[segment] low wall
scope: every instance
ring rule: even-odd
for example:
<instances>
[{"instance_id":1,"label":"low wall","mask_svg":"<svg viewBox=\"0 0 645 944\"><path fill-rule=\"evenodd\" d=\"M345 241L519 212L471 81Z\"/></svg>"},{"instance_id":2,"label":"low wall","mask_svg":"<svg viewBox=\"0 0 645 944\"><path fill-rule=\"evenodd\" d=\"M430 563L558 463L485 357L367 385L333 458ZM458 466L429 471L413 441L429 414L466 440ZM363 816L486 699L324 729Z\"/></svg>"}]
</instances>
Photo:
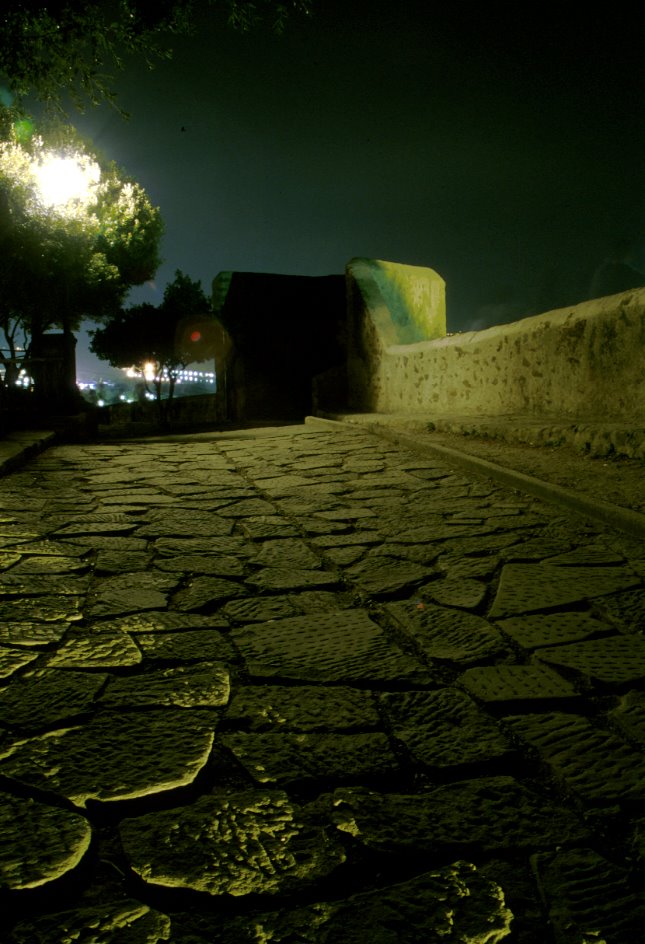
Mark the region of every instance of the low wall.
<instances>
[{"instance_id":1,"label":"low wall","mask_svg":"<svg viewBox=\"0 0 645 944\"><path fill-rule=\"evenodd\" d=\"M372 299L363 297L359 286L348 271L348 319L352 329L348 355L348 406L353 410L381 413L433 413L459 416L518 414L645 422L645 288L597 299L492 328L408 344L390 343L378 324L385 318L382 309L374 319Z\"/></svg>"},{"instance_id":2,"label":"low wall","mask_svg":"<svg viewBox=\"0 0 645 944\"><path fill-rule=\"evenodd\" d=\"M173 397L171 408L171 421L177 424L215 424L223 421L225 417L224 401L219 391L213 394ZM139 423L146 424L157 423L159 416L158 402L149 400L142 403L138 402L118 403L99 408L95 411L98 418L98 424L116 427Z\"/></svg>"}]
</instances>

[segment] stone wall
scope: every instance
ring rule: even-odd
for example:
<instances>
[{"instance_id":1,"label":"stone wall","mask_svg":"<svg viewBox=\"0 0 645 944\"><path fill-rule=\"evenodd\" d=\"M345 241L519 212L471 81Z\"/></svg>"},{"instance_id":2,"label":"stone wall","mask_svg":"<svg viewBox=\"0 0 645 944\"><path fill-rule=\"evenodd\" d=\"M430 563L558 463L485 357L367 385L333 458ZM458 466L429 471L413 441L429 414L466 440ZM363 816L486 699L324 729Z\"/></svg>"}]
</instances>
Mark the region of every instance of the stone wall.
<instances>
[{"instance_id":1,"label":"stone wall","mask_svg":"<svg viewBox=\"0 0 645 944\"><path fill-rule=\"evenodd\" d=\"M348 406L353 410L382 413L421 412L461 416L517 414L645 421L645 287L482 330L404 344L392 340L397 330L387 323L387 308L382 297L377 305L374 285L363 286L349 265L347 274L350 339L348 355Z\"/></svg>"},{"instance_id":2,"label":"stone wall","mask_svg":"<svg viewBox=\"0 0 645 944\"><path fill-rule=\"evenodd\" d=\"M411 347L445 337L446 331L445 281L432 269L377 260L355 258L346 265L348 384L349 406L377 411L379 402L387 398L389 392L382 386L387 381L382 369L388 358L388 351L398 346Z\"/></svg>"}]
</instances>

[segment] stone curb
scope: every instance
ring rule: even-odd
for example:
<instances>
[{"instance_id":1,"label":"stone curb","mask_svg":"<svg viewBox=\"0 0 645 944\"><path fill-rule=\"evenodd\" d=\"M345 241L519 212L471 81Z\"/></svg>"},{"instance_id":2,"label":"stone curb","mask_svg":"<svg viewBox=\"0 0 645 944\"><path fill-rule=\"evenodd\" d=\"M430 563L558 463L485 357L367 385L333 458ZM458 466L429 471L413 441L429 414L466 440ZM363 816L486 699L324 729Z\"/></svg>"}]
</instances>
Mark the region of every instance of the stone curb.
<instances>
[{"instance_id":1,"label":"stone curb","mask_svg":"<svg viewBox=\"0 0 645 944\"><path fill-rule=\"evenodd\" d=\"M3 475L21 466L25 460L43 451L56 440L57 434L52 431L29 431L14 431L6 434L0 441L0 475Z\"/></svg>"},{"instance_id":2,"label":"stone curb","mask_svg":"<svg viewBox=\"0 0 645 944\"><path fill-rule=\"evenodd\" d=\"M352 413L320 410L319 417L363 424L373 422L376 414L380 425L413 431L419 429L425 432L430 430L464 436L479 436L513 444L525 444L535 446L565 446L586 457L621 457L645 460L645 423L634 421L624 422L613 420L605 422L587 419L574 419L564 416L538 416L523 414L509 414L494 416L437 415L429 412L407 413Z\"/></svg>"},{"instance_id":3,"label":"stone curb","mask_svg":"<svg viewBox=\"0 0 645 944\"><path fill-rule=\"evenodd\" d=\"M418 441L412 433L402 432L378 421L361 420L357 422L314 416L306 416L305 423L314 425L318 423L336 428L350 429L359 426L386 440L425 455L433 455L448 459L466 470L484 475L508 486L532 495L575 513L579 514L623 531L634 537L645 539L645 515L596 499L591 499L573 490L562 487L445 446Z\"/></svg>"}]
</instances>

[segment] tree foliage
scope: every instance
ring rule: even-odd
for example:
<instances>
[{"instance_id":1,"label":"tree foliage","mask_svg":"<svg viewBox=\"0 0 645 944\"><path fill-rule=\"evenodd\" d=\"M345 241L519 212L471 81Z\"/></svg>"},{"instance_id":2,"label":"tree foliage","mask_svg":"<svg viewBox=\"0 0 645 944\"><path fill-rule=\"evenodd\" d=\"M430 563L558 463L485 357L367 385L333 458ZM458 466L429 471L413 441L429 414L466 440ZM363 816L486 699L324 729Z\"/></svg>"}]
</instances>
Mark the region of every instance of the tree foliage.
<instances>
[{"instance_id":1,"label":"tree foliage","mask_svg":"<svg viewBox=\"0 0 645 944\"><path fill-rule=\"evenodd\" d=\"M199 281L194 281L180 270L176 270L174 281L166 286L161 306L144 303L124 309L104 326L93 331L90 349L101 359L108 361L112 367L133 369L145 380L153 383L162 421L167 418L179 373L189 365L214 357L212 336L214 324L211 305L203 291ZM166 407L162 405L163 384L167 384L168 395Z\"/></svg>"},{"instance_id":2,"label":"tree foliage","mask_svg":"<svg viewBox=\"0 0 645 944\"><path fill-rule=\"evenodd\" d=\"M118 311L129 288L150 279L160 264L159 247L163 226L159 211L152 206L144 190L113 163L103 160L71 127L59 125L46 139L10 123L6 138L0 141L0 329L4 332L5 368L15 364L17 346L28 347L29 341L54 327L75 330L84 318L99 322ZM63 201L48 199L43 191L42 172L52 165L55 174L66 160L91 182L87 188Z\"/></svg>"},{"instance_id":3,"label":"tree foliage","mask_svg":"<svg viewBox=\"0 0 645 944\"><path fill-rule=\"evenodd\" d=\"M261 23L270 23L274 31L281 32L289 16L295 13L311 13L311 0L129 0L10 0L0 14L0 74L4 74L11 92L20 103L28 94L56 109L62 108L61 90L65 90L77 107L107 101L115 105L115 96L111 86L115 72L123 68L125 58L133 55L143 59L150 65L173 54L168 44L174 34L191 34L199 17L211 8L223 11L232 27L246 31Z\"/></svg>"}]
</instances>

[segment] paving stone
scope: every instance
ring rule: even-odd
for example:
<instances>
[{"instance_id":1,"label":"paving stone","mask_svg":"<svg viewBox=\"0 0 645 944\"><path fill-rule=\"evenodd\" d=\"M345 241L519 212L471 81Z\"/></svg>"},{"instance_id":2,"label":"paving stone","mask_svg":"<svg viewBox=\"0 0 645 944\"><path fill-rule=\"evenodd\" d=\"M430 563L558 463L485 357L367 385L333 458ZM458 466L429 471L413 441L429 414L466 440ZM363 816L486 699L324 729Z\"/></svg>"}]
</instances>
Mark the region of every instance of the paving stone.
<instances>
[{"instance_id":1,"label":"paving stone","mask_svg":"<svg viewBox=\"0 0 645 944\"><path fill-rule=\"evenodd\" d=\"M241 584L224 578L208 576L199 576L191 579L188 585L176 593L172 599L172 604L177 610L186 611L209 609L218 604L243 595L247 592Z\"/></svg>"},{"instance_id":2,"label":"paving stone","mask_svg":"<svg viewBox=\"0 0 645 944\"><path fill-rule=\"evenodd\" d=\"M246 583L263 590L296 590L308 588L336 587L340 583L338 575L330 571L290 568L267 567L247 578Z\"/></svg>"},{"instance_id":3,"label":"paving stone","mask_svg":"<svg viewBox=\"0 0 645 944\"><path fill-rule=\"evenodd\" d=\"M9 547L14 544L19 545L26 543L41 541L45 539L45 535L44 531L36 530L28 530L20 526L0 525L0 546Z\"/></svg>"},{"instance_id":4,"label":"paving stone","mask_svg":"<svg viewBox=\"0 0 645 944\"><path fill-rule=\"evenodd\" d=\"M3 646L0 650L0 678L8 678L25 666L36 660L40 654L36 653L26 652L24 650L14 649Z\"/></svg>"},{"instance_id":5,"label":"paving stone","mask_svg":"<svg viewBox=\"0 0 645 944\"><path fill-rule=\"evenodd\" d=\"M158 812L122 821L120 829L124 850L134 871L148 884L159 887L188 888L214 896L229 895L236 897L255 894L272 894L294 891L331 873L345 858L342 848L303 808L297 806L281 791L248 789L240 792L217 790L186 807Z\"/></svg>"},{"instance_id":6,"label":"paving stone","mask_svg":"<svg viewBox=\"0 0 645 944\"><path fill-rule=\"evenodd\" d=\"M159 558L155 563L155 568L159 571L179 574L184 573L222 577L243 577L245 572L244 563L239 558L231 556L201 555L190 554L184 556Z\"/></svg>"},{"instance_id":7,"label":"paving stone","mask_svg":"<svg viewBox=\"0 0 645 944\"><path fill-rule=\"evenodd\" d=\"M352 546L334 548L333 547L325 549L325 555L335 566L342 567L348 567L363 558L366 552L366 547L362 545L354 545Z\"/></svg>"},{"instance_id":8,"label":"paving stone","mask_svg":"<svg viewBox=\"0 0 645 944\"><path fill-rule=\"evenodd\" d=\"M527 703L558 700L570 700L579 696L572 685L556 673L538 665L498 665L469 669L459 678L459 682L475 698L488 704L501 704L514 702Z\"/></svg>"},{"instance_id":9,"label":"paving stone","mask_svg":"<svg viewBox=\"0 0 645 944\"><path fill-rule=\"evenodd\" d=\"M18 559L20 560L11 568L11 576L26 575L55 575L84 572L89 568L89 561L79 556L74 557L49 555L27 555Z\"/></svg>"},{"instance_id":10,"label":"paving stone","mask_svg":"<svg viewBox=\"0 0 645 944\"><path fill-rule=\"evenodd\" d=\"M347 687L299 686L290 687L274 686L247 686L237 690L229 705L226 714L227 722L255 731L280 729L302 731L339 731L380 727L380 720L372 693Z\"/></svg>"},{"instance_id":11,"label":"paving stone","mask_svg":"<svg viewBox=\"0 0 645 944\"><path fill-rule=\"evenodd\" d=\"M172 632L138 633L133 636L135 642L143 654L145 661L201 662L225 660L230 663L237 661L238 657L228 639L215 629L206 630L187 630L177 633Z\"/></svg>"},{"instance_id":12,"label":"paving stone","mask_svg":"<svg viewBox=\"0 0 645 944\"><path fill-rule=\"evenodd\" d=\"M535 855L533 860L541 891L547 907L556 944L578 944L595 941L611 944L634 944L642 939L642 932L645 921L645 896L633 882L628 869L609 861L589 847Z\"/></svg>"},{"instance_id":13,"label":"paving stone","mask_svg":"<svg viewBox=\"0 0 645 944\"><path fill-rule=\"evenodd\" d=\"M342 505L336 508L314 512L315 517L334 522L337 521L343 522L348 521L353 521L358 519L375 517L375 512L368 508L358 505L353 506L349 505Z\"/></svg>"},{"instance_id":14,"label":"paving stone","mask_svg":"<svg viewBox=\"0 0 645 944\"><path fill-rule=\"evenodd\" d=\"M270 783L282 785L298 781L371 777L392 773L398 769L398 762L385 733L322 733L281 731L277 732L237 732L225 734L220 740L234 755L238 761L258 783Z\"/></svg>"},{"instance_id":15,"label":"paving stone","mask_svg":"<svg viewBox=\"0 0 645 944\"><path fill-rule=\"evenodd\" d=\"M418 852L431 856L447 846L456 855L461 851L468 854L475 845L480 851L529 850L542 846L570 844L588 839L588 830L571 811L508 776L477 778L439 786L413 794L375 793L360 787L342 787L333 792L334 818L338 829L351 835L359 843L379 852Z\"/></svg>"},{"instance_id":16,"label":"paving stone","mask_svg":"<svg viewBox=\"0 0 645 944\"><path fill-rule=\"evenodd\" d=\"M591 681L609 685L620 685L636 683L645 679L645 636L635 636L613 635L555 647L544 648L535 653L535 657L551 665L575 671Z\"/></svg>"},{"instance_id":17,"label":"paving stone","mask_svg":"<svg viewBox=\"0 0 645 944\"><path fill-rule=\"evenodd\" d=\"M295 536L299 534L298 530L293 523L278 515L261 515L243 519L238 521L238 526L244 534L252 540L262 540L266 538L286 537Z\"/></svg>"},{"instance_id":18,"label":"paving stone","mask_svg":"<svg viewBox=\"0 0 645 944\"><path fill-rule=\"evenodd\" d=\"M625 568L591 566L587 567L561 566L535 563L537 564L508 564L503 567L495 600L489 613L490 617L502 617L565 606L632 587L641 581Z\"/></svg>"},{"instance_id":19,"label":"paving stone","mask_svg":"<svg viewBox=\"0 0 645 944\"><path fill-rule=\"evenodd\" d=\"M283 498L294 495L298 495L304 498L314 495L334 495L345 491L345 486L343 482L314 482L303 475L281 475L275 478L255 480L259 488L272 498Z\"/></svg>"},{"instance_id":20,"label":"paving stone","mask_svg":"<svg viewBox=\"0 0 645 944\"><path fill-rule=\"evenodd\" d=\"M384 632L363 610L348 609L274 621L268 624L233 629L231 636L243 655L252 676L289 678L304 681L342 681L346 683L361 679L369 679L374 682L400 680L428 680L428 672L419 662L402 651L388 639Z\"/></svg>"},{"instance_id":21,"label":"paving stone","mask_svg":"<svg viewBox=\"0 0 645 944\"><path fill-rule=\"evenodd\" d=\"M461 665L467 665L509 651L503 639L492 625L480 616L425 603L419 599L415 598L409 601L389 603L384 607L386 611L414 642L426 657L430 659L450 662Z\"/></svg>"},{"instance_id":22,"label":"paving stone","mask_svg":"<svg viewBox=\"0 0 645 944\"><path fill-rule=\"evenodd\" d=\"M218 514L201 512L196 510L177 511L173 510L163 510L148 514L148 523L137 529L137 536L142 537L169 538L223 536L231 534L233 530L233 521Z\"/></svg>"},{"instance_id":23,"label":"paving stone","mask_svg":"<svg viewBox=\"0 0 645 944\"><path fill-rule=\"evenodd\" d=\"M82 535L86 536L103 535L126 535L132 533L137 527L139 523L135 520L129 519L120 522L100 521L89 519L85 521L78 521L58 528L52 532L55 538L64 538L68 536L77 536Z\"/></svg>"},{"instance_id":24,"label":"paving stone","mask_svg":"<svg viewBox=\"0 0 645 944\"><path fill-rule=\"evenodd\" d=\"M500 550L499 556L507 562L540 561L568 551L572 548L573 540L556 537L537 537L526 540L524 535L522 540L509 547Z\"/></svg>"},{"instance_id":25,"label":"paving stone","mask_svg":"<svg viewBox=\"0 0 645 944\"><path fill-rule=\"evenodd\" d=\"M518 515L510 522L508 516L497 514L484 517L484 523L492 530L503 530L512 527L515 529L533 529L544 524L544 517L526 512Z\"/></svg>"},{"instance_id":26,"label":"paving stone","mask_svg":"<svg viewBox=\"0 0 645 944\"><path fill-rule=\"evenodd\" d=\"M403 511L407 508L407 504L409 499L409 492L402 489L388 489L386 492L381 489L354 487L350 487L344 493L344 499L352 504L364 502L376 510L382 509L386 513L398 507Z\"/></svg>"},{"instance_id":27,"label":"paving stone","mask_svg":"<svg viewBox=\"0 0 645 944\"><path fill-rule=\"evenodd\" d=\"M142 572L148 569L152 558L151 552L142 552L138 551L125 553L120 551L100 550L96 556L94 570L95 575L109 575L138 572Z\"/></svg>"},{"instance_id":28,"label":"paving stone","mask_svg":"<svg viewBox=\"0 0 645 944\"><path fill-rule=\"evenodd\" d=\"M133 677L110 679L104 692L100 698L100 703L112 708L160 706L168 706L182 708L221 707L227 704L230 693L230 678L228 670L222 663L202 661L198 666L171 668Z\"/></svg>"},{"instance_id":29,"label":"paving stone","mask_svg":"<svg viewBox=\"0 0 645 944\"><path fill-rule=\"evenodd\" d=\"M2 836L0 847L0 886L4 890L19 891L41 887L60 878L78 866L89 849L91 838L91 828L86 819L77 813L44 804L33 799L16 797L5 793L0 793L0 832Z\"/></svg>"},{"instance_id":30,"label":"paving stone","mask_svg":"<svg viewBox=\"0 0 645 944\"><path fill-rule=\"evenodd\" d=\"M237 623L267 622L271 620L294 616L299 612L293 599L285 594L278 596L259 596L233 600L225 604L221 611L222 615L232 622Z\"/></svg>"},{"instance_id":31,"label":"paving stone","mask_svg":"<svg viewBox=\"0 0 645 944\"><path fill-rule=\"evenodd\" d=\"M313 518L305 512L303 512L304 517L299 517L298 522L300 529L308 535L320 536L321 535L325 536L333 534L347 533L352 532L353 527L350 520L339 521L335 521ZM362 526L365 523L361 522Z\"/></svg>"},{"instance_id":32,"label":"paving stone","mask_svg":"<svg viewBox=\"0 0 645 944\"><path fill-rule=\"evenodd\" d=\"M487 588L485 584L478 580L461 577L453 578L447 577L427 584L419 591L419 595L425 599L429 598L443 605L467 609L476 609L481 605L487 594Z\"/></svg>"},{"instance_id":33,"label":"paving stone","mask_svg":"<svg viewBox=\"0 0 645 944\"><path fill-rule=\"evenodd\" d=\"M295 606L300 614L309 614L317 616L323 613L331 613L343 609L350 609L356 604L352 594L344 590L334 591L312 589L314 590L303 590L292 597Z\"/></svg>"},{"instance_id":34,"label":"paving stone","mask_svg":"<svg viewBox=\"0 0 645 944\"><path fill-rule=\"evenodd\" d=\"M333 456L317 455L307 459L298 459L297 463L297 467L300 472L305 471L310 471L319 469L340 468L342 461L341 457Z\"/></svg>"},{"instance_id":35,"label":"paving stone","mask_svg":"<svg viewBox=\"0 0 645 944\"><path fill-rule=\"evenodd\" d=\"M520 616L497 621L495 625L506 634L507 634L524 649L538 649L542 647L557 646L564 643L581 641L597 635L611 631L606 624L594 618L589 612L563 612L526 616Z\"/></svg>"},{"instance_id":36,"label":"paving stone","mask_svg":"<svg viewBox=\"0 0 645 944\"><path fill-rule=\"evenodd\" d=\"M379 700L388 719L394 736L403 743L414 760L429 768L442 769L480 763L504 757L511 753L512 745L493 720L483 713L467 695L455 688L444 688L437 691L397 692L383 694Z\"/></svg>"},{"instance_id":37,"label":"paving stone","mask_svg":"<svg viewBox=\"0 0 645 944\"><path fill-rule=\"evenodd\" d=\"M32 648L44 648L61 641L71 624L65 622L57 623L38 623L26 621L18 621L16 622L0 622L0 644L10 646Z\"/></svg>"},{"instance_id":38,"label":"paving stone","mask_svg":"<svg viewBox=\"0 0 645 944\"><path fill-rule=\"evenodd\" d=\"M161 556L175 559L185 555L199 555L236 556L244 559L248 555L246 542L241 537L234 535L214 535L209 537L193 538L159 538L154 543L155 551Z\"/></svg>"},{"instance_id":39,"label":"paving stone","mask_svg":"<svg viewBox=\"0 0 645 944\"><path fill-rule=\"evenodd\" d=\"M137 520L139 524L149 507L144 504L127 504L125 499L115 500L108 498L105 500L101 500L97 507L97 513L104 514L111 512L118 514L131 516L133 520Z\"/></svg>"},{"instance_id":40,"label":"paving stone","mask_svg":"<svg viewBox=\"0 0 645 944\"><path fill-rule=\"evenodd\" d=\"M216 716L211 712L167 708L142 712L109 713L93 719L82 726L58 730L0 746L0 773L9 780L64 796L79 807L84 807L89 800L109 803L173 791L191 783L207 762L213 743Z\"/></svg>"},{"instance_id":41,"label":"paving stone","mask_svg":"<svg viewBox=\"0 0 645 944\"><path fill-rule=\"evenodd\" d=\"M126 487L123 491L115 491L114 495L121 501L125 500L132 503L141 504L147 507L164 506L169 507L175 504L176 498L173 496L154 489L138 487L133 483Z\"/></svg>"},{"instance_id":42,"label":"paving stone","mask_svg":"<svg viewBox=\"0 0 645 944\"><path fill-rule=\"evenodd\" d=\"M564 566L581 565L622 565L625 561L624 557L609 547L597 544L585 544L570 551L549 558L547 563Z\"/></svg>"},{"instance_id":43,"label":"paving stone","mask_svg":"<svg viewBox=\"0 0 645 944\"><path fill-rule=\"evenodd\" d=\"M0 553L0 570L5 571L12 567L21 561L21 555L17 553Z\"/></svg>"},{"instance_id":44,"label":"paving stone","mask_svg":"<svg viewBox=\"0 0 645 944\"><path fill-rule=\"evenodd\" d=\"M446 528L441 517L435 516L434 521L428 522L428 515L423 514L419 516L425 522L421 525L418 524L419 517L412 522L398 517L389 521L388 533L394 536L399 543L407 543L412 545L431 544L441 540L440 536L441 530ZM471 529L453 525L447 533L452 537L457 537L463 534L469 534ZM439 553L441 549L437 549L435 553Z\"/></svg>"},{"instance_id":45,"label":"paving stone","mask_svg":"<svg viewBox=\"0 0 645 944\"><path fill-rule=\"evenodd\" d=\"M339 534L323 534L311 538L311 544L318 546L324 549L331 548L338 548L349 546L365 547L365 546L378 544L381 540L379 535L371 532L357 531Z\"/></svg>"},{"instance_id":46,"label":"paving stone","mask_svg":"<svg viewBox=\"0 0 645 944\"><path fill-rule=\"evenodd\" d=\"M436 561L436 567L446 573L446 578L452 580L459 579L469 580L474 578L485 580L491 577L498 568L500 561L499 557L461 558L446 554L441 554Z\"/></svg>"},{"instance_id":47,"label":"paving stone","mask_svg":"<svg viewBox=\"0 0 645 944\"><path fill-rule=\"evenodd\" d=\"M438 555L436 546L424 544L402 544L396 543L392 540L384 540L381 544L375 547L367 549L367 557L374 558L385 557L408 561L427 566L432 565L431 572L435 575L434 563Z\"/></svg>"},{"instance_id":48,"label":"paving stone","mask_svg":"<svg viewBox=\"0 0 645 944\"><path fill-rule=\"evenodd\" d=\"M89 632L84 629L69 635L65 641L55 653L48 658L48 667L87 669L125 667L140 664L142 657L140 651L129 635L121 630L102 630L98 632Z\"/></svg>"},{"instance_id":49,"label":"paving stone","mask_svg":"<svg viewBox=\"0 0 645 944\"><path fill-rule=\"evenodd\" d=\"M23 597L27 595L32 597L49 596L82 596L87 592L89 585L89 577L74 577L57 575L39 574L36 580L30 578L29 574L22 575L10 573L0 573L0 596L8 597L13 596Z\"/></svg>"},{"instance_id":50,"label":"paving stone","mask_svg":"<svg viewBox=\"0 0 645 944\"><path fill-rule=\"evenodd\" d=\"M510 939L512 914L505 904L503 891L496 883L486 878L470 863L461 861L422 874L407 881L354 895L344 899L316 903L305 908L256 915L252 920L245 918L229 919L218 933L217 944L254 944L260 940L283 944L294 942L301 944L386 944L417 944L421 942L478 942L496 944Z\"/></svg>"},{"instance_id":51,"label":"paving stone","mask_svg":"<svg viewBox=\"0 0 645 944\"><path fill-rule=\"evenodd\" d=\"M620 730L625 737L634 742L645 745L645 693L638 691L632 691L621 697L618 706L609 712L610 719Z\"/></svg>"},{"instance_id":52,"label":"paving stone","mask_svg":"<svg viewBox=\"0 0 645 944\"><path fill-rule=\"evenodd\" d=\"M471 555L490 555L505 556L501 552L510 546L516 544L521 537L519 533L512 531L500 534L494 533L480 536L445 539L439 547L440 552L447 554L452 557L467 557Z\"/></svg>"},{"instance_id":53,"label":"paving stone","mask_svg":"<svg viewBox=\"0 0 645 944\"><path fill-rule=\"evenodd\" d=\"M113 903L104 901L99 908L81 908L29 921L21 921L12 931L12 944L70 944L80 942L91 944L160 944L164 941L172 941L171 922L169 917L140 902L126 900Z\"/></svg>"},{"instance_id":54,"label":"paving stone","mask_svg":"<svg viewBox=\"0 0 645 944\"><path fill-rule=\"evenodd\" d=\"M225 508L222 508L218 513L224 517L245 518L253 516L266 515L271 515L275 513L275 508L273 504L260 498L247 498L233 503Z\"/></svg>"},{"instance_id":55,"label":"paving stone","mask_svg":"<svg viewBox=\"0 0 645 944\"><path fill-rule=\"evenodd\" d=\"M423 488L424 484L419 478L408 474L404 472L400 473L386 472L365 473L360 475L360 477L354 477L349 480L348 485L352 487L372 488L381 490L394 488L404 490L409 493L414 492Z\"/></svg>"},{"instance_id":56,"label":"paving stone","mask_svg":"<svg viewBox=\"0 0 645 944\"><path fill-rule=\"evenodd\" d=\"M642 585L639 589L625 591L603 599L599 603L598 609L602 615L620 628L631 633L642 633L645 628L645 589Z\"/></svg>"},{"instance_id":57,"label":"paving stone","mask_svg":"<svg viewBox=\"0 0 645 944\"><path fill-rule=\"evenodd\" d=\"M168 600L168 595L179 583L179 577L153 573L137 573L114 576L103 579L93 587L94 602L89 609L89 618L95 618L122 615L143 610L152 610L166 607Z\"/></svg>"},{"instance_id":58,"label":"paving stone","mask_svg":"<svg viewBox=\"0 0 645 944\"><path fill-rule=\"evenodd\" d=\"M77 546L79 551L86 553L90 551L107 551L128 553L133 552L145 553L148 549L148 543L144 538L130 537L123 537L96 535L70 538L69 543L70 547Z\"/></svg>"},{"instance_id":59,"label":"paving stone","mask_svg":"<svg viewBox=\"0 0 645 944\"><path fill-rule=\"evenodd\" d=\"M385 469L385 459L375 459L355 457L349 457L343 462L343 469L350 472L371 473L380 472Z\"/></svg>"},{"instance_id":60,"label":"paving stone","mask_svg":"<svg viewBox=\"0 0 645 944\"><path fill-rule=\"evenodd\" d=\"M28 730L57 727L61 722L85 713L93 707L96 697L106 682L107 676L103 674L52 670L47 669L27 673L13 679L8 686L0 691L0 721L3 725Z\"/></svg>"},{"instance_id":61,"label":"paving stone","mask_svg":"<svg viewBox=\"0 0 645 944\"><path fill-rule=\"evenodd\" d=\"M504 719L514 734L536 749L544 763L548 765L555 777L582 800L599 803L633 799L642 800L645 795L645 759L640 751L636 751L609 731L604 731L584 717L558 712L508 717Z\"/></svg>"},{"instance_id":62,"label":"paving stone","mask_svg":"<svg viewBox=\"0 0 645 944\"><path fill-rule=\"evenodd\" d=\"M134 613L118 618L105 621L98 621L90 625L89 629L93 632L110 632L114 631L132 633L163 633L204 628L220 628L228 626L226 621L217 616L191 613L164 611L149 611L141 613Z\"/></svg>"},{"instance_id":63,"label":"paving stone","mask_svg":"<svg viewBox=\"0 0 645 944\"><path fill-rule=\"evenodd\" d=\"M431 576L433 572L432 568L409 561L402 561L395 558L381 557L366 558L365 560L348 568L344 575L366 593L376 596L388 596L407 589L412 589Z\"/></svg>"},{"instance_id":64,"label":"paving stone","mask_svg":"<svg viewBox=\"0 0 645 944\"><path fill-rule=\"evenodd\" d=\"M316 569L321 567L321 559L302 541L290 538L265 541L251 559L254 564L271 567L302 569Z\"/></svg>"}]
</instances>

